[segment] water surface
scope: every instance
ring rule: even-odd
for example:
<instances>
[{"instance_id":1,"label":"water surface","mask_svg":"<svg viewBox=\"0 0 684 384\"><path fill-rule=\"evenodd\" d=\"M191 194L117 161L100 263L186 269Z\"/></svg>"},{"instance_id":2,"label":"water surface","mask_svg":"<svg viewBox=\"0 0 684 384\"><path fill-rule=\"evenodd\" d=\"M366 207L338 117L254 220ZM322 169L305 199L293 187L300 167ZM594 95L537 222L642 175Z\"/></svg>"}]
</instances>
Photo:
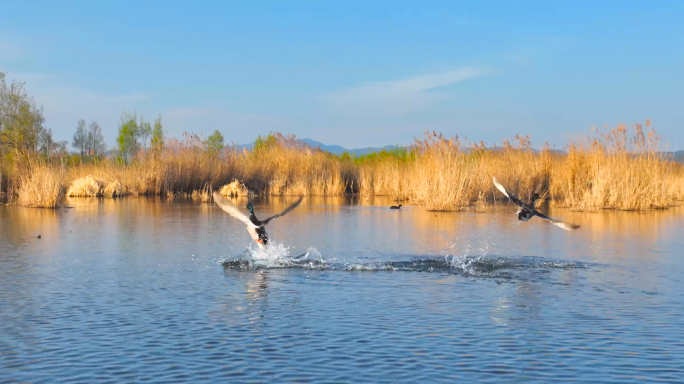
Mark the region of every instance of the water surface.
<instances>
[{"instance_id":1,"label":"water surface","mask_svg":"<svg viewBox=\"0 0 684 384\"><path fill-rule=\"evenodd\" d=\"M128 198L120 200L71 199L71 209L45 210L0 205L0 382L244 381L419 382L447 381L548 382L552 379L581 382L681 382L684 375L684 208L641 213L627 212L577 213L556 209L550 212L559 218L583 225L579 231L567 232L542 221L517 222L512 206L500 205L485 212L435 213L410 205L398 212L386 209L392 202L383 199L309 198L295 211L268 224L274 246L273 259L249 262L251 241L245 227L215 206L184 200ZM293 198L256 199L256 212L264 218L285 207Z\"/></svg>"}]
</instances>

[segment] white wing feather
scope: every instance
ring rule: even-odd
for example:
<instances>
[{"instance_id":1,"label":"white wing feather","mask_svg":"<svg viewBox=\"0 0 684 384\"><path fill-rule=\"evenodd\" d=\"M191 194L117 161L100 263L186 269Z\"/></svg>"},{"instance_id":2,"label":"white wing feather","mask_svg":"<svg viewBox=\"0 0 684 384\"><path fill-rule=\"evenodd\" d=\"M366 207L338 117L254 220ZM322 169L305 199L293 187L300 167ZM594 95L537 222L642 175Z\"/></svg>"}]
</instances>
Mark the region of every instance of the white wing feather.
<instances>
[{"instance_id":1,"label":"white wing feather","mask_svg":"<svg viewBox=\"0 0 684 384\"><path fill-rule=\"evenodd\" d=\"M258 242L259 238L259 236L257 232L255 227L248 226L247 229L247 230L252 238L253 240Z\"/></svg>"},{"instance_id":2,"label":"white wing feather","mask_svg":"<svg viewBox=\"0 0 684 384\"><path fill-rule=\"evenodd\" d=\"M227 213L243 222L249 228L260 228L251 222L249 218L234 205L229 202L221 196L217 192L213 192L213 196L215 203ZM254 231L250 231L250 235L251 233Z\"/></svg>"},{"instance_id":3,"label":"white wing feather","mask_svg":"<svg viewBox=\"0 0 684 384\"><path fill-rule=\"evenodd\" d=\"M575 230L579 228L580 228L580 226L575 224L567 223L551 218L548 216L539 212L535 212L535 216L536 215L543 219L547 220L553 224L563 229L568 230Z\"/></svg>"},{"instance_id":4,"label":"white wing feather","mask_svg":"<svg viewBox=\"0 0 684 384\"><path fill-rule=\"evenodd\" d=\"M581 227L578 225L567 223L552 219L548 220L554 225L566 230L575 230Z\"/></svg>"},{"instance_id":5,"label":"white wing feather","mask_svg":"<svg viewBox=\"0 0 684 384\"><path fill-rule=\"evenodd\" d=\"M568 224L563 222L554 222L553 224L563 229L568 230L574 230L579 228L579 226L577 225Z\"/></svg>"},{"instance_id":6,"label":"white wing feather","mask_svg":"<svg viewBox=\"0 0 684 384\"><path fill-rule=\"evenodd\" d=\"M510 197L507 191L506 190L500 183L496 177L493 177L493 182L494 184L505 196Z\"/></svg>"}]
</instances>

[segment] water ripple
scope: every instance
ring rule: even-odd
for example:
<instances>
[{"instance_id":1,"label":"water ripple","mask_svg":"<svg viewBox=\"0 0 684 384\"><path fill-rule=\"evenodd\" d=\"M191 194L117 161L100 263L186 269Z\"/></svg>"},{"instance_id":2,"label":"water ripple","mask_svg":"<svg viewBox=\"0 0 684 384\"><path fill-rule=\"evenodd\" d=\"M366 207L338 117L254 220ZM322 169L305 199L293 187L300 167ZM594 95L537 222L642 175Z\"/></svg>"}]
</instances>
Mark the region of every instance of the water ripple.
<instances>
[{"instance_id":1,"label":"water ripple","mask_svg":"<svg viewBox=\"0 0 684 384\"><path fill-rule=\"evenodd\" d=\"M95 211L73 210L57 213L0 206L0 383L187 382L367 382L371 383L456 382L537 382L564 381L606 383L682 382L684 375L684 298L681 293L684 271L681 226L648 220L631 232L582 230L571 235L540 222L511 226L511 216L426 213L419 211L360 210L343 206L304 208L282 218L269 234L300 244L263 251L253 247L241 253L250 240L243 224L195 204L124 199L117 202L94 202ZM642 232L654 228L658 238L644 238ZM39 227L43 236L38 242L33 231ZM643 214L629 220L647 220Z\"/></svg>"}]
</instances>

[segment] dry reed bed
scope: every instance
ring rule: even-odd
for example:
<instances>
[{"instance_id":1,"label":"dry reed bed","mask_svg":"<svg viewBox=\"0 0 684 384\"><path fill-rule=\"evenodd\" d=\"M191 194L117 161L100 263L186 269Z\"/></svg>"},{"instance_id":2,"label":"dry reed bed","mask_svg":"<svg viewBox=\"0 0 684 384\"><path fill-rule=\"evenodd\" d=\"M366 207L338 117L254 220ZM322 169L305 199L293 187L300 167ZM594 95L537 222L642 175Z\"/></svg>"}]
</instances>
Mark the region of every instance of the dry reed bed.
<instances>
[{"instance_id":1,"label":"dry reed bed","mask_svg":"<svg viewBox=\"0 0 684 384\"><path fill-rule=\"evenodd\" d=\"M293 138L281 138L280 142L270 147L254 149L251 153L245 153L233 152L232 161L237 170L235 178L243 181L248 189L262 194L279 195L333 196L344 194L346 185L343 179L339 159L333 155L298 144Z\"/></svg>"},{"instance_id":2,"label":"dry reed bed","mask_svg":"<svg viewBox=\"0 0 684 384\"><path fill-rule=\"evenodd\" d=\"M37 166L29 168L26 176L21 176L20 181L21 185L19 192L17 204L29 207L52 208L57 207L64 194L65 175L62 169L57 169L44 166Z\"/></svg>"},{"instance_id":3,"label":"dry reed bed","mask_svg":"<svg viewBox=\"0 0 684 384\"><path fill-rule=\"evenodd\" d=\"M219 192L222 196L231 197L243 197L247 196L254 195L254 193L248 190L244 184L237 180L233 180L231 183L227 184L220 188Z\"/></svg>"},{"instance_id":4,"label":"dry reed bed","mask_svg":"<svg viewBox=\"0 0 684 384\"><path fill-rule=\"evenodd\" d=\"M229 148L209 154L196 136L189 136L183 141L170 141L163 152L141 155L125 164L113 159L67 168L34 167L29 175L21 177L19 204L30 206L56 206L66 187L71 186L68 194L74 196L105 196L140 195L186 196L211 202L211 191L232 183L237 195L250 194L328 196L356 193L364 196L383 195L425 206L429 210L458 210L475 205L480 211L484 205L504 198L493 187L491 180L494 175L511 190L526 200L535 191L544 198L551 197L560 201L560 205L577 210L621 209L634 210L669 207L684 198L684 171L680 165L662 158L655 150L656 137L652 131L646 136L639 125L633 138L628 138L626 127L621 126L585 145L571 144L567 155L555 154L548 150L533 151L528 137L518 137L499 148L488 149L482 144L463 148L457 137L447 138L430 132L408 151L354 159L336 156L303 145L291 137L276 135L267 143L247 152Z\"/></svg>"},{"instance_id":5,"label":"dry reed bed","mask_svg":"<svg viewBox=\"0 0 684 384\"><path fill-rule=\"evenodd\" d=\"M601 134L585 145L570 144L568 155L554 166L551 193L561 198L561 205L575 210L586 211L596 211L602 209L637 210L668 208L684 197L684 175L680 164L665 159L663 155L656 151L658 138L652 129L646 135L641 125L636 124L634 135L630 139L627 126L621 125L605 134Z\"/></svg>"},{"instance_id":6,"label":"dry reed bed","mask_svg":"<svg viewBox=\"0 0 684 384\"><path fill-rule=\"evenodd\" d=\"M410 156L404 160L394 159L360 165L360 194L365 195L387 195L399 200L410 200L431 210L459 210L477 203L481 205L501 197L495 193L491 180L494 175L524 198L536 192L543 196L548 194L551 165L551 156L549 151L535 153L531 148L529 138L516 137L516 145L505 142L503 148L487 149L482 145L476 145L464 151L457 137L448 139L436 133L427 134L424 140L416 142Z\"/></svg>"},{"instance_id":7,"label":"dry reed bed","mask_svg":"<svg viewBox=\"0 0 684 384\"><path fill-rule=\"evenodd\" d=\"M66 196L71 197L103 197L114 198L123 196L123 188L121 184L118 180L108 181L88 175L77 179L73 181L67 191Z\"/></svg>"}]
</instances>

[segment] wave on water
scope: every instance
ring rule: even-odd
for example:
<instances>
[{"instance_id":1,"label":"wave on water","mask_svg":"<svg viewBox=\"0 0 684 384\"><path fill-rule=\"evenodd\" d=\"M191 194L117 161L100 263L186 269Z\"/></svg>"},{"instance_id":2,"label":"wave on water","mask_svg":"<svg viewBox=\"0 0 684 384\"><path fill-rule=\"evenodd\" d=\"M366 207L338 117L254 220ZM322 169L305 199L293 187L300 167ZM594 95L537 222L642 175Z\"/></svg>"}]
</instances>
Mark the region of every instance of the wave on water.
<instances>
[{"instance_id":1,"label":"wave on water","mask_svg":"<svg viewBox=\"0 0 684 384\"><path fill-rule=\"evenodd\" d=\"M539 257L532 257L510 258L506 257L481 255L475 256L417 256L412 260L365 263L343 262L327 262L316 248L311 247L304 253L297 255L291 255L289 248L279 244L267 245L264 249L250 246L238 257L232 260L221 260L220 263L227 269L243 270L293 268L315 270L360 271L394 271L417 272L435 272L459 274L474 277L485 277L510 278L512 270L531 269L575 269L589 267L586 263L548 259Z\"/></svg>"}]
</instances>

